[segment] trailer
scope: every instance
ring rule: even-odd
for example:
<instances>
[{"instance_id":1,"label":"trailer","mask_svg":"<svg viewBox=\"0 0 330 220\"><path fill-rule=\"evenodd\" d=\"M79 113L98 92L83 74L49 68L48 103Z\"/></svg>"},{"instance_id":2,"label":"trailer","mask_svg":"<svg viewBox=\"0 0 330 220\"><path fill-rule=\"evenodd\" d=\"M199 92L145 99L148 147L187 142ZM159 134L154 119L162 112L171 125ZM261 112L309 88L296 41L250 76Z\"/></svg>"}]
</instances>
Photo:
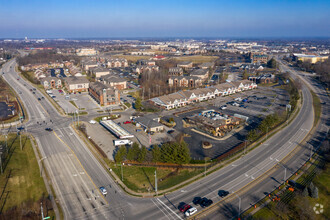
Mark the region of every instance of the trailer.
<instances>
[{"instance_id":1,"label":"trailer","mask_svg":"<svg viewBox=\"0 0 330 220\"><path fill-rule=\"evenodd\" d=\"M126 140L128 139L124 140L114 140L113 143L114 141L114 146L128 145L132 145L134 143L130 140Z\"/></svg>"}]
</instances>

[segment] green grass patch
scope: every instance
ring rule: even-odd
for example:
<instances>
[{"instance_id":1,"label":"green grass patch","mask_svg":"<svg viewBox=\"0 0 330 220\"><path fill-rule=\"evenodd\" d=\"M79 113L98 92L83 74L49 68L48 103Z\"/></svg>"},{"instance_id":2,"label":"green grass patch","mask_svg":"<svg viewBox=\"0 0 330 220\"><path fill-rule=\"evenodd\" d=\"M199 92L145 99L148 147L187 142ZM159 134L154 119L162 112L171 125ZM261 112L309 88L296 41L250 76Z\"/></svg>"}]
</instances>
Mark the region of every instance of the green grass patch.
<instances>
[{"instance_id":1,"label":"green grass patch","mask_svg":"<svg viewBox=\"0 0 330 220\"><path fill-rule=\"evenodd\" d=\"M81 111L80 110L79 115L86 115L89 113L85 111ZM72 116L76 114L77 113L68 113L69 116Z\"/></svg>"},{"instance_id":2,"label":"green grass patch","mask_svg":"<svg viewBox=\"0 0 330 220\"><path fill-rule=\"evenodd\" d=\"M186 61L190 61L194 63L195 63L212 62L219 58L220 57L214 56L208 56L198 55L195 55L191 56L184 56L173 58L176 60L180 62Z\"/></svg>"},{"instance_id":3,"label":"green grass patch","mask_svg":"<svg viewBox=\"0 0 330 220\"><path fill-rule=\"evenodd\" d=\"M0 196L0 211L6 218L10 219L14 216L18 219L22 219L27 218L27 213L31 212L31 215L37 218L40 213L40 202L46 203L51 206L50 202L47 198L48 194L42 177L40 177L40 170L29 138L23 135L22 140L23 150L20 149L20 139L13 134L8 137L9 154L4 162L4 173L0 175ZM47 210L44 206L44 215L54 217L55 213L51 210Z\"/></svg>"},{"instance_id":4,"label":"green grass patch","mask_svg":"<svg viewBox=\"0 0 330 220\"><path fill-rule=\"evenodd\" d=\"M78 107L74 101L70 100L69 102L74 106L77 108L78 108Z\"/></svg>"},{"instance_id":5,"label":"green grass patch","mask_svg":"<svg viewBox=\"0 0 330 220\"><path fill-rule=\"evenodd\" d=\"M320 118L321 112L321 105L319 97L311 90L311 92L313 100L314 114L315 114L314 127L315 127L318 122Z\"/></svg>"},{"instance_id":6,"label":"green grass patch","mask_svg":"<svg viewBox=\"0 0 330 220\"><path fill-rule=\"evenodd\" d=\"M132 105L128 102L124 102L124 103L129 109L131 106Z\"/></svg>"},{"instance_id":7,"label":"green grass patch","mask_svg":"<svg viewBox=\"0 0 330 220\"><path fill-rule=\"evenodd\" d=\"M156 168L154 167L147 167L127 166L123 166L123 181L126 186L132 190L136 192L149 192L147 191L153 192L155 185L155 176L154 176ZM203 171L200 169L159 169L158 167L157 172L158 186L158 190L164 190L174 186L197 175ZM118 177L121 178L121 165L112 165L111 167Z\"/></svg>"}]
</instances>

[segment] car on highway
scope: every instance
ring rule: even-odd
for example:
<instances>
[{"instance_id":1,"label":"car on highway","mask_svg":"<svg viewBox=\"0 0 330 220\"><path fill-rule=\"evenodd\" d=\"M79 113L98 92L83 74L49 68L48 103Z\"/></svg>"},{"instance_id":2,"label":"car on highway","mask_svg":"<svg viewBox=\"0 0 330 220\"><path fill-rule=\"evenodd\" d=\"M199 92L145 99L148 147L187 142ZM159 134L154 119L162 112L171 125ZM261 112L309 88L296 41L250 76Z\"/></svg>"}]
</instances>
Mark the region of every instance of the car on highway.
<instances>
[{"instance_id":1,"label":"car on highway","mask_svg":"<svg viewBox=\"0 0 330 220\"><path fill-rule=\"evenodd\" d=\"M200 203L200 205L203 209L204 208L209 206L214 203L213 202L212 200L205 197L203 198L202 199Z\"/></svg>"},{"instance_id":2,"label":"car on highway","mask_svg":"<svg viewBox=\"0 0 330 220\"><path fill-rule=\"evenodd\" d=\"M45 129L45 130L50 132L54 130L53 129L48 127L46 128Z\"/></svg>"},{"instance_id":3,"label":"car on highway","mask_svg":"<svg viewBox=\"0 0 330 220\"><path fill-rule=\"evenodd\" d=\"M130 121L125 121L124 124L130 124L132 122Z\"/></svg>"},{"instance_id":4,"label":"car on highway","mask_svg":"<svg viewBox=\"0 0 330 220\"><path fill-rule=\"evenodd\" d=\"M185 212L192 207L188 204L184 203L180 203L179 207L178 207L180 211L180 212L184 213Z\"/></svg>"},{"instance_id":5,"label":"car on highway","mask_svg":"<svg viewBox=\"0 0 330 220\"><path fill-rule=\"evenodd\" d=\"M225 197L230 194L229 193L229 192L225 190L219 190L218 193L219 196L221 197Z\"/></svg>"},{"instance_id":6,"label":"car on highway","mask_svg":"<svg viewBox=\"0 0 330 220\"><path fill-rule=\"evenodd\" d=\"M199 205L202 199L201 197L195 197L192 202L193 202L194 205Z\"/></svg>"},{"instance_id":7,"label":"car on highway","mask_svg":"<svg viewBox=\"0 0 330 220\"><path fill-rule=\"evenodd\" d=\"M104 195L108 194L107 193L107 189L106 191L105 186L104 188L103 186L99 188L101 193Z\"/></svg>"},{"instance_id":8,"label":"car on highway","mask_svg":"<svg viewBox=\"0 0 330 220\"><path fill-rule=\"evenodd\" d=\"M197 211L198 210L194 207L192 207L186 211L184 212L186 213L184 213L186 217L190 216L196 213Z\"/></svg>"}]
</instances>

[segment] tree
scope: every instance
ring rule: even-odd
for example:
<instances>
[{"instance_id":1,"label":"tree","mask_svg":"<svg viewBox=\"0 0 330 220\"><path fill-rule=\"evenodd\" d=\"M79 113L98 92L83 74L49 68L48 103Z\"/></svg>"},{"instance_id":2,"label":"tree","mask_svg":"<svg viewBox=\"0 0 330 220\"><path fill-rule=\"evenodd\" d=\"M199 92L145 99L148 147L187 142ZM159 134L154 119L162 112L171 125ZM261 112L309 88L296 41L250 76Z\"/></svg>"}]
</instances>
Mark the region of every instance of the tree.
<instances>
[{"instance_id":1,"label":"tree","mask_svg":"<svg viewBox=\"0 0 330 220\"><path fill-rule=\"evenodd\" d=\"M243 73L243 79L248 79L248 74L246 68Z\"/></svg>"},{"instance_id":2,"label":"tree","mask_svg":"<svg viewBox=\"0 0 330 220\"><path fill-rule=\"evenodd\" d=\"M118 162L122 162L125 158L127 154L127 150L125 146L120 146L120 147L117 152L115 156L115 161Z\"/></svg>"},{"instance_id":3,"label":"tree","mask_svg":"<svg viewBox=\"0 0 330 220\"><path fill-rule=\"evenodd\" d=\"M136 97L135 105L135 109L139 111L143 108L142 107L141 99L139 96L137 99Z\"/></svg>"},{"instance_id":4,"label":"tree","mask_svg":"<svg viewBox=\"0 0 330 220\"><path fill-rule=\"evenodd\" d=\"M132 146L129 149L127 155L127 159L131 161L136 161L138 158L140 151L139 144L135 142L134 142Z\"/></svg>"},{"instance_id":5,"label":"tree","mask_svg":"<svg viewBox=\"0 0 330 220\"><path fill-rule=\"evenodd\" d=\"M267 67L272 68L276 68L277 67L277 63L275 59L274 58L270 59L267 63Z\"/></svg>"},{"instance_id":6,"label":"tree","mask_svg":"<svg viewBox=\"0 0 330 220\"><path fill-rule=\"evenodd\" d=\"M167 163L183 164L187 163L191 160L190 153L189 149L187 145L184 141L180 141L182 142L177 142L167 143L163 144L161 148L161 161Z\"/></svg>"},{"instance_id":7,"label":"tree","mask_svg":"<svg viewBox=\"0 0 330 220\"><path fill-rule=\"evenodd\" d=\"M145 161L147 153L147 150L145 146L142 146L139 152L138 156L137 161L141 163Z\"/></svg>"},{"instance_id":8,"label":"tree","mask_svg":"<svg viewBox=\"0 0 330 220\"><path fill-rule=\"evenodd\" d=\"M154 145L152 149L152 161L155 162L160 162L161 160L161 150L159 146L155 145Z\"/></svg>"}]
</instances>

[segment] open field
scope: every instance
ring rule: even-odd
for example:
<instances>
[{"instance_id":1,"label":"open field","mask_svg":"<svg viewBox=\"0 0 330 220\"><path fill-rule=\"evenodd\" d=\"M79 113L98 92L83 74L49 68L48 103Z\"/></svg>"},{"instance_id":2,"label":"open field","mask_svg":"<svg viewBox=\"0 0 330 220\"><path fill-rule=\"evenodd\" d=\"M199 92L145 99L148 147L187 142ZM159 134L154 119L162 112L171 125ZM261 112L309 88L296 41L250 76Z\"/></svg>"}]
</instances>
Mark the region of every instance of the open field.
<instances>
[{"instance_id":1,"label":"open field","mask_svg":"<svg viewBox=\"0 0 330 220\"><path fill-rule=\"evenodd\" d=\"M219 58L216 56L206 56L198 55L194 55L192 56L187 56L179 57L175 57L174 59L181 62L184 61L193 61L191 62L195 63L212 62L216 60L217 59Z\"/></svg>"},{"instance_id":2,"label":"open field","mask_svg":"<svg viewBox=\"0 0 330 220\"><path fill-rule=\"evenodd\" d=\"M18 219L24 219L27 212L30 212L30 216L37 218L40 214L40 203L41 201L48 206L48 210L44 207L44 212L45 216L54 216L54 212L52 210L50 201L47 199L48 195L43 179L40 175L39 167L29 138L22 134L22 142L23 150L20 149L20 141L18 136L13 134L8 136L9 155L7 160L3 159L4 173L0 175L0 184L1 188L0 192L0 212L6 219L10 219L14 216ZM1 141L4 141L2 137Z\"/></svg>"},{"instance_id":3,"label":"open field","mask_svg":"<svg viewBox=\"0 0 330 220\"><path fill-rule=\"evenodd\" d=\"M139 192L148 192L149 189L152 193L154 191L155 183L155 173L156 167L145 167L127 166L123 166L123 172L124 182L127 187L134 191ZM162 190L167 189L176 185L192 177L197 175L204 171L201 169L178 169L180 170L173 169L169 169L158 168L157 171L158 186L158 190ZM121 177L121 165L114 166L113 164L112 169L120 179Z\"/></svg>"}]
</instances>

